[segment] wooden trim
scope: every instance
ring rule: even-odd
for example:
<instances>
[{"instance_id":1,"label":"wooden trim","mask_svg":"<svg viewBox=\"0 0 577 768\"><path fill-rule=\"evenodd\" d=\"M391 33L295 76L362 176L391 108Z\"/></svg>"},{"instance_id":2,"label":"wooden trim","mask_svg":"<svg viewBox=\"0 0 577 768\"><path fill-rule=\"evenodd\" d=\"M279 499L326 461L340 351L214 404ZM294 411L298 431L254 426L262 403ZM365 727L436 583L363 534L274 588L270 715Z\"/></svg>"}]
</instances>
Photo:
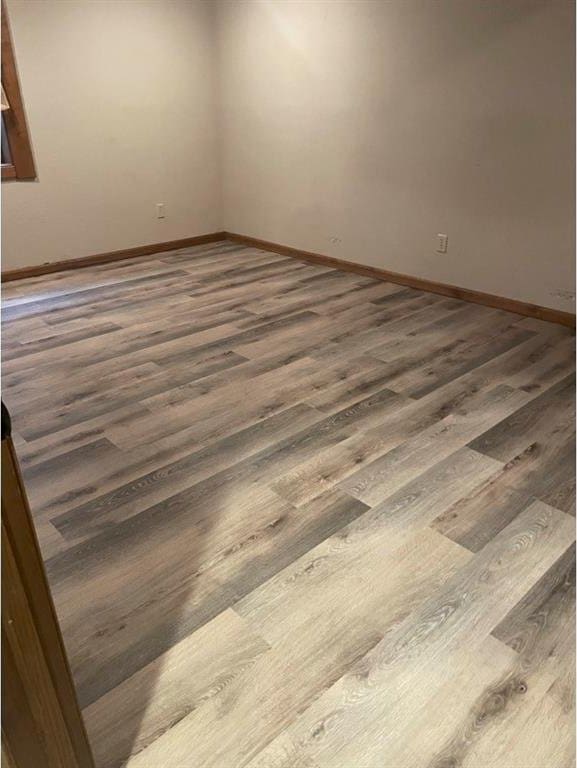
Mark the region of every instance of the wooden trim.
<instances>
[{"instance_id":1,"label":"wooden trim","mask_svg":"<svg viewBox=\"0 0 577 768\"><path fill-rule=\"evenodd\" d=\"M16 170L13 164L2 164L1 168L2 174L1 176L2 180L9 179L16 179Z\"/></svg>"},{"instance_id":2,"label":"wooden trim","mask_svg":"<svg viewBox=\"0 0 577 768\"><path fill-rule=\"evenodd\" d=\"M270 251L309 262L382 280L487 306L575 328L576 314L528 303L522 301L416 277L323 255L235 233L224 232L226 238L248 246Z\"/></svg>"},{"instance_id":3,"label":"wooden trim","mask_svg":"<svg viewBox=\"0 0 577 768\"><path fill-rule=\"evenodd\" d=\"M2 734L1 755L1 763L2 768L17 768L16 764L7 744L5 742L5 738Z\"/></svg>"},{"instance_id":4,"label":"wooden trim","mask_svg":"<svg viewBox=\"0 0 577 768\"><path fill-rule=\"evenodd\" d=\"M252 237L230 232L216 232L204 235L142 246L84 257L60 261L2 272L0 281L5 282L56 272L82 268L105 263L220 241L228 239L250 247L255 247L313 263L378 279L491 307L575 328L576 320L575 314L521 301L390 271L295 248Z\"/></svg>"},{"instance_id":5,"label":"wooden trim","mask_svg":"<svg viewBox=\"0 0 577 768\"><path fill-rule=\"evenodd\" d=\"M9 436L2 436L2 678L2 751L10 756L15 768L95 768L79 707L30 511L12 442Z\"/></svg>"},{"instance_id":6,"label":"wooden trim","mask_svg":"<svg viewBox=\"0 0 577 768\"><path fill-rule=\"evenodd\" d=\"M102 253L80 258L64 260L45 264L4 271L1 275L1 282L7 282L24 278L39 276L44 274L88 267L95 265L173 250L225 240L225 232L216 232L209 234L153 244L139 246L111 252Z\"/></svg>"},{"instance_id":7,"label":"wooden trim","mask_svg":"<svg viewBox=\"0 0 577 768\"><path fill-rule=\"evenodd\" d=\"M1 80L11 108L4 111L3 115L10 152L10 158L16 171L13 176L5 175L3 170L2 179L13 178L20 180L32 180L36 178L36 172L24 107L21 93L7 11L4 1L1 3Z\"/></svg>"}]
</instances>

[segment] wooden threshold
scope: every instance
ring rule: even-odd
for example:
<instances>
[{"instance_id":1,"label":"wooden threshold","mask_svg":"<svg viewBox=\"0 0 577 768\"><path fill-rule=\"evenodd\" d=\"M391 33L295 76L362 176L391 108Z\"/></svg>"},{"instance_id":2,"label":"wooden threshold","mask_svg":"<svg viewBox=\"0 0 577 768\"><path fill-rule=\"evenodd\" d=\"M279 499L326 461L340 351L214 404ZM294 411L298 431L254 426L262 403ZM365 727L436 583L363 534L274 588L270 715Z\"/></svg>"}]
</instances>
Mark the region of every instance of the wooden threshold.
<instances>
[{"instance_id":1,"label":"wooden threshold","mask_svg":"<svg viewBox=\"0 0 577 768\"><path fill-rule=\"evenodd\" d=\"M359 274L385 281L408 286L414 288L508 311L522 315L560 324L570 327L575 327L576 318L574 313L567 312L529 303L514 299L486 293L387 270L299 249L256 238L225 231L224 236L228 239L249 246L263 249L309 262Z\"/></svg>"},{"instance_id":2,"label":"wooden threshold","mask_svg":"<svg viewBox=\"0 0 577 768\"><path fill-rule=\"evenodd\" d=\"M64 260L1 272L1 282L8 282L19 279L38 276L50 273L82 268L156 253L184 248L223 240L226 237L224 231L197 236L140 246L73 259Z\"/></svg>"}]
</instances>

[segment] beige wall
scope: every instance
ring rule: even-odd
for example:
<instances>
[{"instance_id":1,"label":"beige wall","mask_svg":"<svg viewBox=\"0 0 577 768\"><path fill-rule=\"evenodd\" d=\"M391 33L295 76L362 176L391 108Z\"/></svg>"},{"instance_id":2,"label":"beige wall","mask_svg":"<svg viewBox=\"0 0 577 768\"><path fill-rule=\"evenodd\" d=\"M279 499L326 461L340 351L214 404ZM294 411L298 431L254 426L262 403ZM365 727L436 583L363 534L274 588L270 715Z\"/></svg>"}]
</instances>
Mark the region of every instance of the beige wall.
<instances>
[{"instance_id":1,"label":"beige wall","mask_svg":"<svg viewBox=\"0 0 577 768\"><path fill-rule=\"evenodd\" d=\"M238 0L9 0L17 56L39 175L39 182L3 184L3 270L226 229L358 262L572 311L575 304L553 293L573 289L574 4L568 0ZM449 234L448 254L436 254L436 233ZM155 203L166 203L166 219L156 219Z\"/></svg>"},{"instance_id":2,"label":"beige wall","mask_svg":"<svg viewBox=\"0 0 577 768\"><path fill-rule=\"evenodd\" d=\"M214 3L188 0L8 0L17 59L38 172L38 182L8 182L2 185L3 270L212 232L221 227L216 137L214 19ZM156 219L156 202L166 203L166 219Z\"/></svg>"},{"instance_id":3,"label":"beige wall","mask_svg":"<svg viewBox=\"0 0 577 768\"><path fill-rule=\"evenodd\" d=\"M222 91L224 226L228 230L400 272L573 311L574 303L551 295L558 289L573 290L574 4L568 0L328 0L256 0L252 2L221 2L219 21ZM437 232L450 235L447 255L435 253Z\"/></svg>"}]
</instances>

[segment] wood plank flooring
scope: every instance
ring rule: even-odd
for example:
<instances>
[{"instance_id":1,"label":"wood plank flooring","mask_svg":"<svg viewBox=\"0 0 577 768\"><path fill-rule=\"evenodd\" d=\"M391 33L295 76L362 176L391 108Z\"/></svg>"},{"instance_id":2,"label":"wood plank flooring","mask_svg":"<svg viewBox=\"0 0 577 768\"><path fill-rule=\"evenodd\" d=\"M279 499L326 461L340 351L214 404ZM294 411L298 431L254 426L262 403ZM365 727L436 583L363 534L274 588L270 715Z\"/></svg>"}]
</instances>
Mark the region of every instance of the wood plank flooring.
<instances>
[{"instance_id":1,"label":"wood plank flooring","mask_svg":"<svg viewBox=\"0 0 577 768\"><path fill-rule=\"evenodd\" d=\"M513 768L568 768L574 765L575 461L574 345L571 332L562 327L224 242L11 283L3 288L3 395L13 419L17 447L60 620L98 768Z\"/></svg>"}]
</instances>

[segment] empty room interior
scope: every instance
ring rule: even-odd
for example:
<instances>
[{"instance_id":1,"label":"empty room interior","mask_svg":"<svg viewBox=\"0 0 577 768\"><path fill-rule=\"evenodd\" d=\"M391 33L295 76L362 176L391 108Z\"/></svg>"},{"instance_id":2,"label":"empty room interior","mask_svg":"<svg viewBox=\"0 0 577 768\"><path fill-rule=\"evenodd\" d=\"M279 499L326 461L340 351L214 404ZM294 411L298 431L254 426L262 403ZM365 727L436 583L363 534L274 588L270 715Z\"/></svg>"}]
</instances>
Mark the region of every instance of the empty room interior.
<instances>
[{"instance_id":1,"label":"empty room interior","mask_svg":"<svg viewBox=\"0 0 577 768\"><path fill-rule=\"evenodd\" d=\"M2 7L2 507L3 765L12 768L570 768L575 766L575 3L571 0L4 0Z\"/></svg>"}]
</instances>

